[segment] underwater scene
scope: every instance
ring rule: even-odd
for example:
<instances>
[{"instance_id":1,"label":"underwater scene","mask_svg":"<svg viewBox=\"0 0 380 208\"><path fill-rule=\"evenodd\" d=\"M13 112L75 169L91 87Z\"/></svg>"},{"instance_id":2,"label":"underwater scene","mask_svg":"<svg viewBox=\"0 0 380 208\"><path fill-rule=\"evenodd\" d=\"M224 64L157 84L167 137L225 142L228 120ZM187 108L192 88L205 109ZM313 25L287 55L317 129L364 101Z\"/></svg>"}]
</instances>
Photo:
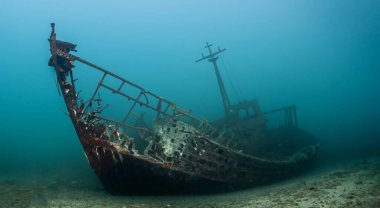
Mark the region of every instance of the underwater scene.
<instances>
[{"instance_id":1,"label":"underwater scene","mask_svg":"<svg viewBox=\"0 0 380 208\"><path fill-rule=\"evenodd\" d=\"M95 207L125 208L132 207L380 207L380 1L373 0L300 1L221 0L199 1L149 0L73 1L25 0L21 1L1 0L0 5L0 124L0 207L44 208Z\"/></svg>"}]
</instances>

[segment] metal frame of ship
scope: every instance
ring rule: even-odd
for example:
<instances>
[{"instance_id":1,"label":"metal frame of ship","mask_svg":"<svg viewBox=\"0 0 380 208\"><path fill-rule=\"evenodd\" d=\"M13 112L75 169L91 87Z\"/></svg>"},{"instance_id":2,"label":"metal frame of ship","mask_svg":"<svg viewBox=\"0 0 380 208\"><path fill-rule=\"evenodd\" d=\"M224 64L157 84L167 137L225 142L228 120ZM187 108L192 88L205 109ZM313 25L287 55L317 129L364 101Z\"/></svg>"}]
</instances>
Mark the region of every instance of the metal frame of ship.
<instances>
[{"instance_id":1,"label":"metal frame of ship","mask_svg":"<svg viewBox=\"0 0 380 208\"><path fill-rule=\"evenodd\" d=\"M316 138L298 127L295 105L266 112L262 112L256 100L246 101L231 105L217 66L218 54L226 49L219 49L213 53L209 44L205 47L209 49L209 54L196 61L208 60L213 63L217 78L225 112L224 117L214 122L209 122L203 118L192 115L190 111L179 108L175 103L165 99L109 71L71 53L76 51L76 45L56 39L55 24L51 23L52 31L49 39L51 56L49 63L55 70L59 92L63 97L70 117L85 154L91 167L107 191L114 194L168 194L205 193L234 190L271 182L286 177L295 173L316 155L319 146ZM74 65L77 61L102 74L94 91L88 99L82 98L76 84L78 80L74 75ZM100 94L100 90L107 91L114 96L122 97L127 104L123 105L127 111L118 119L106 116L105 111L109 111L110 104L105 104ZM266 115L275 112L284 112L284 122L276 128L268 129ZM148 113L152 122L145 122ZM112 79L112 84L107 84L107 79ZM121 113L115 113L120 117Z\"/></svg>"}]
</instances>

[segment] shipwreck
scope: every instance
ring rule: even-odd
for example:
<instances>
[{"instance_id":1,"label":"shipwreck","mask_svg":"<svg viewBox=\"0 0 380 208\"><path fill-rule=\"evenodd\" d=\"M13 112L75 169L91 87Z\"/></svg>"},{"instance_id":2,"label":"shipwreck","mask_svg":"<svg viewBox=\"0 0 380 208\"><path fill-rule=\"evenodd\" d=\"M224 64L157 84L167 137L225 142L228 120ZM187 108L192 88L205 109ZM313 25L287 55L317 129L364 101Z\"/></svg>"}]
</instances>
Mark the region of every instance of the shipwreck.
<instances>
[{"instance_id":1,"label":"shipwreck","mask_svg":"<svg viewBox=\"0 0 380 208\"><path fill-rule=\"evenodd\" d=\"M232 190L270 182L293 174L314 157L318 149L318 140L298 126L296 109L294 105L266 112L262 112L256 100L246 101L231 105L217 65L218 55L226 49L218 49L215 53L211 49L211 45L207 44L209 55L203 55L198 61L207 60L213 64L216 74L225 112L221 119L211 122L203 118L192 115L190 111L179 108L176 104L128 80L71 53L76 51L76 45L56 39L55 24L51 23L52 30L49 38L51 55L49 63L55 70L59 91L63 98L73 125L90 165L106 190L116 194L163 194L196 193L225 190ZM86 89L77 89L79 81L74 74L74 63L80 63L100 74L93 92L85 99L81 92ZM268 128L266 115L275 112L283 112L284 121L276 128ZM105 102L105 98L112 100L113 96L121 98L123 104L118 101L116 107L122 107L125 113L111 109L111 103ZM102 95L108 92L108 97Z\"/></svg>"}]
</instances>

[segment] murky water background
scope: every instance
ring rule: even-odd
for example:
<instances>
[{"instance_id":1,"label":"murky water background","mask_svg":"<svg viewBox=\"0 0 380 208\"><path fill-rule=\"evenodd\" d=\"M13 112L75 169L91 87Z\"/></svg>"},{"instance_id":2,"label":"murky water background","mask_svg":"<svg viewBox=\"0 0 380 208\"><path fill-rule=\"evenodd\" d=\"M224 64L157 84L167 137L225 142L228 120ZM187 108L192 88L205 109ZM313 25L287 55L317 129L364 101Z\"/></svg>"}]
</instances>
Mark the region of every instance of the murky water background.
<instances>
[{"instance_id":1,"label":"murky water background","mask_svg":"<svg viewBox=\"0 0 380 208\"><path fill-rule=\"evenodd\" d=\"M53 69L47 66L49 55L48 37L50 33L49 22L56 22L58 38L78 44L78 55L94 62L143 86L210 120L216 119L224 114L212 66L208 63L194 63L205 52L204 45L206 41L227 49L220 59L221 72L233 102L245 99L258 98L263 111L295 103L298 107L299 125L321 139L321 152L319 159L321 167L331 160L348 160L380 154L380 98L378 91L380 85L380 2L375 0L353 1L242 1L117 1L63 1L31 0L19 1L1 0L0 5L0 132L0 177L29 173L35 176L64 176L70 183L85 175L94 189L102 189L89 167L70 121L64 113L65 106L56 89Z\"/></svg>"}]
</instances>

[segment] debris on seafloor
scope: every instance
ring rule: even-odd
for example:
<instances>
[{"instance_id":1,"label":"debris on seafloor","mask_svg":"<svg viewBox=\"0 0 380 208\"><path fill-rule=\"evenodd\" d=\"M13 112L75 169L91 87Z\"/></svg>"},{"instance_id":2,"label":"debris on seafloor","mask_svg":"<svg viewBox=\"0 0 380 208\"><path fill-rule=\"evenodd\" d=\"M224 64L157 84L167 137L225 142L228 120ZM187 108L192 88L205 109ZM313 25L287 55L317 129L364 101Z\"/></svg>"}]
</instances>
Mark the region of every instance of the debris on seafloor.
<instances>
[{"instance_id":1,"label":"debris on seafloor","mask_svg":"<svg viewBox=\"0 0 380 208\"><path fill-rule=\"evenodd\" d=\"M135 194L196 193L236 189L266 183L291 174L314 157L318 149L318 142L313 136L298 127L295 105L266 112L262 112L256 100L246 101L231 105L218 70L217 55L226 49L212 52L209 43L208 47L210 54L202 57L199 61L208 59L214 65L225 111L225 117L213 122L194 116L190 112L180 108L174 103L147 90L142 87L69 52L76 51L76 45L56 39L55 26L52 22L52 31L49 39L51 55L48 65L54 67L57 77L57 82L64 99L70 117L88 160L104 187L112 193ZM77 80L74 74L74 62L79 62L90 67L102 75L95 90L87 100L81 97L76 84ZM123 98L128 112L119 119L111 116L107 116L106 112L112 112L111 104L103 105L104 101L100 94L101 90ZM265 115L274 112L285 112L284 124L274 129L267 129ZM145 117L150 117L153 122L147 124Z\"/></svg>"}]
</instances>

